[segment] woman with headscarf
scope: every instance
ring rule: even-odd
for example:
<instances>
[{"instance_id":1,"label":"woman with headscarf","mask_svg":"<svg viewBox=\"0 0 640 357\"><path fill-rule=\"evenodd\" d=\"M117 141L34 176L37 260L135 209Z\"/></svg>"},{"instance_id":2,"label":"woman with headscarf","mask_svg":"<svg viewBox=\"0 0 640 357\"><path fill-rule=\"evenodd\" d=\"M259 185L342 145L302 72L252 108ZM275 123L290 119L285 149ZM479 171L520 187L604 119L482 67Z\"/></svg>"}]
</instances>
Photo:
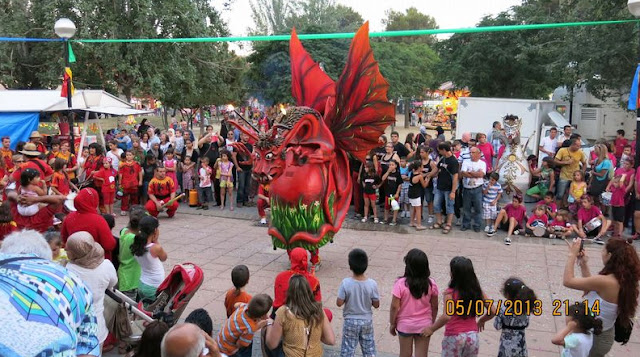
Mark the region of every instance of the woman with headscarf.
<instances>
[{"instance_id":1,"label":"woman with headscarf","mask_svg":"<svg viewBox=\"0 0 640 357\"><path fill-rule=\"evenodd\" d=\"M99 200L97 191L89 187L80 190L74 200L75 212L71 212L64 220L61 227L61 237L64 243L74 233L82 231L88 232L93 238L103 249L105 258L111 259L111 251L116 247L116 242L107 223L97 210Z\"/></svg>"},{"instance_id":2,"label":"woman with headscarf","mask_svg":"<svg viewBox=\"0 0 640 357\"><path fill-rule=\"evenodd\" d=\"M147 118L144 118L141 122L138 128L137 133L139 137L142 137L142 134L147 132L147 130L151 127L147 124L148 120Z\"/></svg>"},{"instance_id":3,"label":"woman with headscarf","mask_svg":"<svg viewBox=\"0 0 640 357\"><path fill-rule=\"evenodd\" d=\"M108 335L108 330L106 324L104 313L104 298L106 289L112 289L117 283L117 273L112 263L108 260L104 259L105 252L99 244L95 242L90 233L83 231L72 234L68 239L66 245L66 250L69 261L65 268L77 275L85 283L92 293L94 310L97 318L98 330L98 338L102 346Z\"/></svg>"},{"instance_id":4,"label":"woman with headscarf","mask_svg":"<svg viewBox=\"0 0 640 357\"><path fill-rule=\"evenodd\" d=\"M287 290L289 286L289 281L292 276L297 274L302 275L308 280L315 299L317 301L322 301L322 299L319 280L312 274L308 270L308 252L304 249L299 247L294 249L290 252L289 256L291 264L291 268L278 274L275 280L274 287L274 293L273 310L274 312L285 303L287 296Z\"/></svg>"},{"instance_id":5,"label":"woman with headscarf","mask_svg":"<svg viewBox=\"0 0 640 357\"><path fill-rule=\"evenodd\" d=\"M446 141L444 134L444 130L441 126L437 126L435 130L436 130L437 134L436 140L439 140L443 142Z\"/></svg>"}]
</instances>

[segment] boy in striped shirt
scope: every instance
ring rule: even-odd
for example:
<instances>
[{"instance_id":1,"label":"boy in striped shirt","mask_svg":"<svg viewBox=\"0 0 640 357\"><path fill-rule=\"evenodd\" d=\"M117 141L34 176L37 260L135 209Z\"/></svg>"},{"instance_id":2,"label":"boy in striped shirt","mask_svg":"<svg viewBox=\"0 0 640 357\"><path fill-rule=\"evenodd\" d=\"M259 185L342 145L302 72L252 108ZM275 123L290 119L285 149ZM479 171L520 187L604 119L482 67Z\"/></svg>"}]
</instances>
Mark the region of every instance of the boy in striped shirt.
<instances>
[{"instance_id":1,"label":"boy in striped shirt","mask_svg":"<svg viewBox=\"0 0 640 357\"><path fill-rule=\"evenodd\" d=\"M486 181L483 185L483 217L486 223L485 232L489 233L497 216L497 204L503 191L501 185L498 181L500 175L496 172L492 172L489 177L489 181Z\"/></svg>"},{"instance_id":2,"label":"boy in striped shirt","mask_svg":"<svg viewBox=\"0 0 640 357\"><path fill-rule=\"evenodd\" d=\"M227 356L247 357L252 355L252 343L254 334L269 323L268 313L272 306L273 301L269 295L263 294L258 294L252 298L248 304L238 303L235 311L226 321L218 336L217 341L220 352Z\"/></svg>"}]
</instances>

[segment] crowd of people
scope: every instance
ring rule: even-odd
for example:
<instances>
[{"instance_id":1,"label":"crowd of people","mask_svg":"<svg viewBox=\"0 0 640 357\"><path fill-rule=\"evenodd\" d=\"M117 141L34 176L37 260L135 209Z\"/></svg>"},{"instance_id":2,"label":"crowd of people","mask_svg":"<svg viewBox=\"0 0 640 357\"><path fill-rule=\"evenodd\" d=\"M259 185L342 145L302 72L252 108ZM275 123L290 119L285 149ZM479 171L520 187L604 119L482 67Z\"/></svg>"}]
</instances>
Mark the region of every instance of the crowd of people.
<instances>
[{"instance_id":1,"label":"crowd of people","mask_svg":"<svg viewBox=\"0 0 640 357\"><path fill-rule=\"evenodd\" d=\"M145 119L135 130L109 130L108 151L96 142L83 149L79 158L70 152L70 143L53 140L47 148L38 132L12 152L10 138L2 138L0 167L4 200L0 208L0 323L9 333L0 335L0 346L16 356L70 354L96 356L114 347L126 353L126 345L114 338L109 309L105 308L105 290L116 287L127 296L144 304L152 301L166 276L163 263L169 257L161 244L159 212L176 215L179 194L197 190L200 210L214 203L222 209L257 204L262 224L267 224L268 185L256 185L251 178L252 144L246 136L228 126L226 113L219 133L210 125L198 140L184 121L165 131L152 128ZM526 195L538 201L530 214L525 207L523 195L514 194L510 203L501 208L503 192L495 166L507 143L498 121L488 135L463 133L460 140L446 141L441 127L433 138L424 127L401 143L398 132L380 138L380 148L372 150L364 163L352 162L355 215L364 222L395 225L405 221L417 230L432 229L447 234L457 222L462 231L472 230L494 235L499 228L507 231L506 244L520 231L527 235L572 238L562 283L567 287L586 292L585 301L566 306L566 326L548 342L562 346L566 356L605 356L615 341L628 340L638 303L640 260L630 238L623 239L625 224L640 216L633 211L640 201L633 162L633 149L621 131L610 154L608 142L598 142L590 159L582 151L579 136L566 127L559 138L555 128L540 144L541 165L534 156L529 159L533 178ZM225 294L225 321L218 333L214 335L212 318L202 309L195 309L184 321L171 327L160 320L147 325L133 356L251 356L253 336L260 332L265 356L323 356L323 346L336 344L331 310L322 305L321 283L309 265L308 251L298 247L288 254L292 266L275 277L273 297L266 294L251 295L246 289L251 274L245 265L235 266L230 274L233 287ZM512 276L504 281L501 298L489 297L483 290L469 258L458 256L450 261L450 280L442 293L433 277L426 253L413 248L404 256L405 272L395 283L390 297L389 332L398 338L401 356L427 355L431 334L443 327L442 356L477 356L484 324L495 317L494 327L502 331L499 350L500 356L527 356L525 329L539 311L541 302L523 280ZM380 308L381 298L376 281L366 276L369 261L366 251L353 249L347 259L353 275L344 279L337 292L336 306L343 309L341 356L353 356L359 345L364 356L376 356L372 309ZM582 244L587 237L602 245L602 271L592 276ZM113 236L116 197L121 198L120 214L130 219L117 237ZM611 221L614 237L604 240ZM576 277L575 266L580 266L581 277ZM31 313L35 306L44 314ZM501 307L490 302L503 300Z\"/></svg>"}]
</instances>

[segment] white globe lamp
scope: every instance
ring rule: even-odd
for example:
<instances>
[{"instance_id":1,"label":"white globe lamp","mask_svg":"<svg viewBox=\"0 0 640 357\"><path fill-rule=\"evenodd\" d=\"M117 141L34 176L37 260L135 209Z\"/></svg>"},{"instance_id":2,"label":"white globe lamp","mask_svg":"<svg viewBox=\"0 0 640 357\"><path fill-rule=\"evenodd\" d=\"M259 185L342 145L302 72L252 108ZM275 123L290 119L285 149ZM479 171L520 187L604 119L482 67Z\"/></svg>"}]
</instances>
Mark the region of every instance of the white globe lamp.
<instances>
[{"instance_id":1,"label":"white globe lamp","mask_svg":"<svg viewBox=\"0 0 640 357\"><path fill-rule=\"evenodd\" d=\"M628 0L628 9L630 12L632 14L636 17L640 17L640 0Z\"/></svg>"},{"instance_id":2,"label":"white globe lamp","mask_svg":"<svg viewBox=\"0 0 640 357\"><path fill-rule=\"evenodd\" d=\"M55 32L57 36L64 39L68 39L73 37L76 31L76 27L74 23L70 19L66 18L62 18L57 20L54 27Z\"/></svg>"}]
</instances>

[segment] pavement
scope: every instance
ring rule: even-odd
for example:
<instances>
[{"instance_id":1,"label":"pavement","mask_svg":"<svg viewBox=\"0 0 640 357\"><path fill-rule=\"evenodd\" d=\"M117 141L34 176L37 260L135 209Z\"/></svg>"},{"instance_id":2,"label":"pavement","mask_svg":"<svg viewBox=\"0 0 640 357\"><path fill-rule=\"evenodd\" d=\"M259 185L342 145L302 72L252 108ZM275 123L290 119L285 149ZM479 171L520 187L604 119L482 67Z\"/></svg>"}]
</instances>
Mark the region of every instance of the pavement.
<instances>
[{"instance_id":1,"label":"pavement","mask_svg":"<svg viewBox=\"0 0 640 357\"><path fill-rule=\"evenodd\" d=\"M412 248L422 249L428 255L432 274L441 292L446 288L449 278L449 262L454 256L463 255L472 260L483 290L490 299L501 300L500 288L505 279L515 275L533 288L542 303L542 316L532 317L526 332L529 355L534 357L558 356L561 349L550 343L554 333L565 326L564 317L552 315L554 301L579 301L582 293L562 287L562 276L567 256L567 247L563 240L517 237L511 246L504 246L501 234L488 239L483 233L463 232L455 228L446 236L435 230L417 231L402 224L395 227L371 223L363 223L349 217L332 243L320 249L322 265L316 273L321 283L324 306L332 310L334 314L333 327L336 334L336 345L325 347L325 356L339 355L341 336L342 314L335 302L338 288L343 278L350 276L347 259L348 252L355 247L364 249L369 255L369 267L365 275L377 281L381 298L381 307L374 311L375 338L379 356L397 355L399 351L397 337L391 336L388 330L389 309L393 284L404 271L403 256ZM168 258L164 265L167 273L176 264L186 262L198 264L204 270L204 282L189 304L182 318L195 308L204 307L214 320L215 334L224 321L225 313L223 303L226 290L232 287L230 270L237 264L246 264L252 274L246 291L253 294L262 293L273 294L273 282L277 274L289 267L287 256L283 250L273 250L266 227L259 225L255 207L245 207L222 211L217 206L205 212L182 204L175 218L170 219L160 214L160 242L168 253ZM486 330L480 333L480 356L493 356L497 354L500 333L489 323ZM616 343L609 356L640 356L640 331L637 323L630 342L625 347ZM600 247L586 245L591 271L599 271L602 267ZM444 328L435 333L430 343L430 353L440 354ZM115 232L127 224L127 217L118 217ZM253 355L260 356L257 338ZM118 356L114 351L105 356Z\"/></svg>"}]
</instances>

